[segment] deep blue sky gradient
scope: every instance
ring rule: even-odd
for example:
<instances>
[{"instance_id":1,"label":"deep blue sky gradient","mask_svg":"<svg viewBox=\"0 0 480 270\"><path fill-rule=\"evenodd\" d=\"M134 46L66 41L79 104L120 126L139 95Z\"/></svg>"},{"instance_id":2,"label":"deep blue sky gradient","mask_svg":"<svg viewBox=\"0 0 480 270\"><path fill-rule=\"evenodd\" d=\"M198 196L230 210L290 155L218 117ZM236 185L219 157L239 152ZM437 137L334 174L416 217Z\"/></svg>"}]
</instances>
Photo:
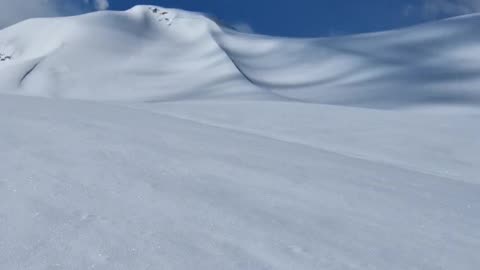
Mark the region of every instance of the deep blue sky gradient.
<instances>
[{"instance_id":1,"label":"deep blue sky gradient","mask_svg":"<svg viewBox=\"0 0 480 270\"><path fill-rule=\"evenodd\" d=\"M207 13L231 25L242 23L248 24L255 32L272 35L309 37L338 35L368 32L384 30L407 26L437 18L425 17L421 9L421 0L280 0L140 0L114 0L110 2L110 9L123 10L138 4L147 4L178 8ZM407 6L413 7L407 13L406 10Z\"/></svg>"}]
</instances>

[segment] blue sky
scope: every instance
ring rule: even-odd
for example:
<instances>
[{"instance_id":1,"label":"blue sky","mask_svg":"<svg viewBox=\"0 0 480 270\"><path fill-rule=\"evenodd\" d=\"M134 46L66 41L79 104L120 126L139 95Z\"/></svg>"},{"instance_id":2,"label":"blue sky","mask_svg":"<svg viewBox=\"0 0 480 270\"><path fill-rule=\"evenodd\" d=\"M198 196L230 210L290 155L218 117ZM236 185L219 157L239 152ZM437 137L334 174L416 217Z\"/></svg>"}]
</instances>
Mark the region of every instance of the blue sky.
<instances>
[{"instance_id":1,"label":"blue sky","mask_svg":"<svg viewBox=\"0 0 480 270\"><path fill-rule=\"evenodd\" d=\"M328 36L378 31L402 27L446 17L476 12L480 12L480 0L0 0L0 6L9 8L0 8L0 29L25 19L35 17L63 16L104 9L123 10L139 4L148 4L179 8L207 13L231 25L237 25L244 29L251 29L255 32L271 35L303 37Z\"/></svg>"},{"instance_id":2,"label":"blue sky","mask_svg":"<svg viewBox=\"0 0 480 270\"><path fill-rule=\"evenodd\" d=\"M230 24L248 25L256 32L266 34L288 36L324 36L377 31L401 27L449 16L472 12L476 11L478 0L343 0L144 0L140 1L132 0L110 0L110 9L125 9L140 3L180 8L208 13Z\"/></svg>"}]
</instances>

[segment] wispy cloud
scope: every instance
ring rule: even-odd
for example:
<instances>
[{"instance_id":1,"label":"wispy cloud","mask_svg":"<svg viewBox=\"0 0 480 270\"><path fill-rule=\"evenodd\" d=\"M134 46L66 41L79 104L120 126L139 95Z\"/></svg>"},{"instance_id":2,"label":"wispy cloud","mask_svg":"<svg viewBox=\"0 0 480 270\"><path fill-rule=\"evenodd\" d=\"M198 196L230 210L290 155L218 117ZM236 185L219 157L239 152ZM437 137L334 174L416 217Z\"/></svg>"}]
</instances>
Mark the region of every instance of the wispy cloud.
<instances>
[{"instance_id":1,"label":"wispy cloud","mask_svg":"<svg viewBox=\"0 0 480 270\"><path fill-rule=\"evenodd\" d=\"M424 15L428 17L435 17L442 16L457 15L473 13L480 11L480 0L423 0L422 9Z\"/></svg>"},{"instance_id":2,"label":"wispy cloud","mask_svg":"<svg viewBox=\"0 0 480 270\"><path fill-rule=\"evenodd\" d=\"M253 28L248 24L244 22L239 22L234 24L233 23L233 28L238 31L240 32L249 33L253 33L255 32Z\"/></svg>"},{"instance_id":3,"label":"wispy cloud","mask_svg":"<svg viewBox=\"0 0 480 270\"><path fill-rule=\"evenodd\" d=\"M109 4L108 0L0 0L0 29L26 19L34 17L45 17L69 15L77 14L95 10L103 10L108 8Z\"/></svg>"},{"instance_id":4,"label":"wispy cloud","mask_svg":"<svg viewBox=\"0 0 480 270\"><path fill-rule=\"evenodd\" d=\"M109 5L109 1L107 0L85 0L86 3L89 4L93 5L94 8L98 10L104 10L108 9Z\"/></svg>"}]
</instances>

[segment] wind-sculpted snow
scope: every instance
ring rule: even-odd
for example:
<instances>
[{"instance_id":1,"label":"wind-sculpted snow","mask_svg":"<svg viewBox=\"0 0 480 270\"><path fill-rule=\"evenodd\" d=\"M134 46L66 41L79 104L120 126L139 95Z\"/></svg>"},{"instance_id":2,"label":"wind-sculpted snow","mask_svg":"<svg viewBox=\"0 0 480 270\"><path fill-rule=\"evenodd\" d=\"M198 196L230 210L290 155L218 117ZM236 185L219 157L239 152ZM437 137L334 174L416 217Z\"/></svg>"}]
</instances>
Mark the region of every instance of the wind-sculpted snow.
<instances>
[{"instance_id":1,"label":"wind-sculpted snow","mask_svg":"<svg viewBox=\"0 0 480 270\"><path fill-rule=\"evenodd\" d=\"M287 39L237 33L219 26L211 20L201 15L178 10L138 6L126 12L103 12L68 18L33 20L21 23L0 32L0 49L9 48L15 61L0 65L0 84L4 92L41 96L103 100L122 100L153 101L224 98L263 99L278 99L330 104L391 108L442 104L477 105L480 99L479 88L480 37L475 33L480 25L480 16L461 17L421 26L382 33L325 39Z\"/></svg>"},{"instance_id":2,"label":"wind-sculpted snow","mask_svg":"<svg viewBox=\"0 0 480 270\"><path fill-rule=\"evenodd\" d=\"M440 104L461 104L478 105L480 100L480 36L476 34L480 23L480 16L476 15L469 17L463 17L406 29L382 33L324 39L311 39L307 40L283 39L239 34L231 31L224 32L216 36L219 43L242 72L253 83L268 89L274 89L276 93L310 102L377 107L395 107Z\"/></svg>"},{"instance_id":3,"label":"wind-sculpted snow","mask_svg":"<svg viewBox=\"0 0 480 270\"><path fill-rule=\"evenodd\" d=\"M0 269L60 269L145 270L149 269L198 270L262 269L391 270L477 270L480 262L480 125L479 94L480 57L479 16L461 17L401 30L345 37L310 39L279 38L237 33L200 14L151 6L140 6L124 12L105 11L74 17L29 20L0 31Z\"/></svg>"},{"instance_id":4,"label":"wind-sculpted snow","mask_svg":"<svg viewBox=\"0 0 480 270\"><path fill-rule=\"evenodd\" d=\"M210 28L213 23L200 15L185 15L180 11L171 10L154 12L146 8L139 7L126 12L100 12L77 17L35 20L26 21L1 32L0 43L15 48L13 55L16 61L0 66L1 89L8 92L29 95L97 100L135 100L150 101L222 96L245 96L251 98L262 98L267 95L244 79L209 34ZM162 12L179 13L166 18L161 15ZM27 72L36 66L34 72ZM170 18L168 22L164 20Z\"/></svg>"},{"instance_id":5,"label":"wind-sculpted snow","mask_svg":"<svg viewBox=\"0 0 480 270\"><path fill-rule=\"evenodd\" d=\"M312 124L335 128L331 123L352 121L365 124L364 129L375 128L361 115L366 113L363 108L332 115L322 114L329 107L309 108L278 102L275 116L266 115L264 121L235 110L241 103L223 108L216 118L227 118L234 128L195 112L195 106L214 114L219 103L197 105L178 103L165 113L105 104L3 96L0 102L0 269L222 269L393 269L449 269L474 270L480 263L478 252L480 248L480 185L449 178L448 172L440 175L369 159L382 151L381 147L364 149L362 158L331 151L343 138L333 132L318 130L318 138L308 133ZM462 117L446 121L450 128L434 122L424 127L410 127L408 131L420 137L434 137L438 128L451 132L458 126L450 125ZM299 117L309 110L312 121L281 123L282 113ZM398 137L393 136L391 145L379 134L375 134L388 153L410 146L394 144ZM266 102L247 102L244 109L261 114ZM442 141L430 145L460 146L464 138L456 142ZM437 172L444 165L425 162L423 166ZM359 135L357 144L346 144L342 150L362 145L363 138ZM359 127L344 128L337 131L362 133ZM194 114L197 118L177 117L182 112ZM329 150L323 149L322 140L332 142ZM288 131L288 126L294 123L298 134ZM379 125L394 118L376 119ZM398 117L398 121L407 121L411 116ZM270 119L276 122L275 127L268 128ZM454 162L444 169L458 168ZM436 156L436 148L428 153ZM467 124L475 124L473 117Z\"/></svg>"}]
</instances>

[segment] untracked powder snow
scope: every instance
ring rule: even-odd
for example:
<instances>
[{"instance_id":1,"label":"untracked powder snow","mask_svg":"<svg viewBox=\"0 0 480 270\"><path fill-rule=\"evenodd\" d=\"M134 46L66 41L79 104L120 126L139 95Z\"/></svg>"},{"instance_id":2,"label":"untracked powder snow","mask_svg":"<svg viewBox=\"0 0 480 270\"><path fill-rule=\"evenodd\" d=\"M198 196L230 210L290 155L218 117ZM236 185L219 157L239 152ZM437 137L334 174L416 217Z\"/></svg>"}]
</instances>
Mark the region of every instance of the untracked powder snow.
<instances>
[{"instance_id":1,"label":"untracked powder snow","mask_svg":"<svg viewBox=\"0 0 480 270\"><path fill-rule=\"evenodd\" d=\"M152 6L138 6L126 11L101 11L73 17L31 19L0 30L0 269L113 269L243 269L307 270L320 269L476 270L480 265L480 55L480 15L465 16L393 31L332 38L293 39L240 33L197 13Z\"/></svg>"}]
</instances>

